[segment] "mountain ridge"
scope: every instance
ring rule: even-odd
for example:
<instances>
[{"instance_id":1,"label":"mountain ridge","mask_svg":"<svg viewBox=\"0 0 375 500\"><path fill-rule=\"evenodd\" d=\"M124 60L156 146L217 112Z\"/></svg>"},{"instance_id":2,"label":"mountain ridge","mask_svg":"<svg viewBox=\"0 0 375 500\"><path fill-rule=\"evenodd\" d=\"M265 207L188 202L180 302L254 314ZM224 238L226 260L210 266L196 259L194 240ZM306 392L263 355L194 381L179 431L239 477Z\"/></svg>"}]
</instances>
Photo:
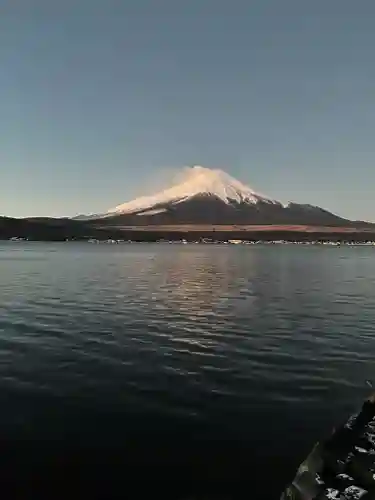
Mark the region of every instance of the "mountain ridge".
<instances>
[{"instance_id":1,"label":"mountain ridge","mask_svg":"<svg viewBox=\"0 0 375 500\"><path fill-rule=\"evenodd\" d=\"M288 238L305 238L306 233L317 234L323 230L324 238L329 234L354 234L358 236L360 232L367 236L375 232L375 224L363 221L352 221L341 217L315 205L290 202L286 204L258 192L220 170L196 166L186 170L180 182L153 195L141 197L119 205L103 214L94 214L68 218L31 217L19 219L0 217L0 239L19 236L24 238L53 240L98 238L147 240L172 239L178 238L185 234L190 238L208 237L216 239L225 238L228 232L249 238L256 238L261 232L263 238L281 237L282 232Z\"/></svg>"},{"instance_id":2,"label":"mountain ridge","mask_svg":"<svg viewBox=\"0 0 375 500\"><path fill-rule=\"evenodd\" d=\"M211 169L197 165L187 169L184 176L179 183L175 183L171 186L151 196L143 196L117 206L109 210L108 214L119 213L132 213L164 204L171 203L180 203L200 195L210 195L215 197L227 204L231 202L242 203L256 203L259 201L270 203L281 203L277 201L258 193L248 186L239 181L220 169Z\"/></svg>"},{"instance_id":3,"label":"mountain ridge","mask_svg":"<svg viewBox=\"0 0 375 500\"><path fill-rule=\"evenodd\" d=\"M151 225L202 224L228 225L249 224L285 225L295 224L323 226L338 226L351 225L352 222L315 205L290 202L286 204L258 192L219 169L213 169L197 165L187 169L181 180L169 187L150 196L143 196L116 206L103 214L94 214L76 217L80 220L95 220L104 224L143 226Z\"/></svg>"}]
</instances>

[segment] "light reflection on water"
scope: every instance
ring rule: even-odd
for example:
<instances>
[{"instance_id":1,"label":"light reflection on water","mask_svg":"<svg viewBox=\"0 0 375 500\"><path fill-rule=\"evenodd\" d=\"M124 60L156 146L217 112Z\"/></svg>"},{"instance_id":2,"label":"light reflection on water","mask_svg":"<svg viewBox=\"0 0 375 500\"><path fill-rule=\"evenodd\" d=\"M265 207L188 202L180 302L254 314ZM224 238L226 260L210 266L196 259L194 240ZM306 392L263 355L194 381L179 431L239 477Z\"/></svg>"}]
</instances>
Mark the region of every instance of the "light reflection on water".
<instances>
[{"instance_id":1,"label":"light reflection on water","mask_svg":"<svg viewBox=\"0 0 375 500\"><path fill-rule=\"evenodd\" d=\"M6 409L0 417L3 427L20 429L27 421L34 421L40 435L38 405L25 404L25 394L59 399L57 414L67 402L81 412L83 403L96 411L102 405L124 413L123 417L131 428L129 413L140 411L146 421L173 415L176 430L181 418L221 431L214 439L239 439L248 452L247 461L272 460L264 456L264 448L276 455L287 449L293 463L320 434L353 408L366 393L364 381L373 378L375 306L375 260L372 248L327 248L151 245L17 244L0 245L0 377L3 396ZM293 426L304 427L303 435L292 433Z\"/></svg>"}]
</instances>

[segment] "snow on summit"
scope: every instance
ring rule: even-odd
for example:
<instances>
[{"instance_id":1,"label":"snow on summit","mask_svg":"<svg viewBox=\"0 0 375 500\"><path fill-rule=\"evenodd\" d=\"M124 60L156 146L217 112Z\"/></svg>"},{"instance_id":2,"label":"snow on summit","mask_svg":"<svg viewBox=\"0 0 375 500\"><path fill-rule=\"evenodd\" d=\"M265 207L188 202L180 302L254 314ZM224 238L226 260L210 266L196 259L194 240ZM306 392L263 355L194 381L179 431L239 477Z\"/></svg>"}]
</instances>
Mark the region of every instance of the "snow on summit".
<instances>
[{"instance_id":1,"label":"snow on summit","mask_svg":"<svg viewBox=\"0 0 375 500\"><path fill-rule=\"evenodd\" d=\"M170 187L150 196L143 196L117 206L104 214L96 214L76 217L81 220L100 220L108 219L110 223L133 226L194 225L287 225L320 226L343 226L347 221L321 208L311 205L295 203L283 204L259 193L219 169L212 169L199 166L194 166L184 170L184 174Z\"/></svg>"},{"instance_id":2,"label":"snow on summit","mask_svg":"<svg viewBox=\"0 0 375 500\"><path fill-rule=\"evenodd\" d=\"M278 202L257 193L249 187L229 175L222 170L206 168L201 166L195 166L187 169L186 173L180 182L154 195L141 197L129 202L120 205L110 210L106 215L123 214L128 214L150 210L170 204L174 204L182 202L198 196L213 196L227 204L236 203L255 204L259 202L277 204Z\"/></svg>"}]
</instances>

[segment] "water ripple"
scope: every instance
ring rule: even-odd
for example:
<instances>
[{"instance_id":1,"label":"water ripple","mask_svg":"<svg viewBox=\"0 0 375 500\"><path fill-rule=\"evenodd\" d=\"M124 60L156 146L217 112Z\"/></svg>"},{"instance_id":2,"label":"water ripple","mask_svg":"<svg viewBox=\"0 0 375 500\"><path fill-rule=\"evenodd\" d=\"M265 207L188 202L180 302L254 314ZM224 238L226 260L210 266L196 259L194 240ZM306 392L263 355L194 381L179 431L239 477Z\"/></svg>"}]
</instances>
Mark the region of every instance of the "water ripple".
<instances>
[{"instance_id":1,"label":"water ripple","mask_svg":"<svg viewBox=\"0 0 375 500\"><path fill-rule=\"evenodd\" d=\"M375 260L372 248L319 249L315 248L260 247L123 245L115 247L74 244L61 246L26 244L22 246L0 245L0 379L3 390L46 392L75 401L111 400L113 404L124 404L128 410L136 408L216 421L220 418L235 418L235 428L245 436L252 421L263 411L266 416L276 411L280 418L291 419L291 409L308 408L305 424L315 428L318 407L327 420L334 400L338 410L345 408L365 392L364 381L373 377L375 306Z\"/></svg>"}]
</instances>

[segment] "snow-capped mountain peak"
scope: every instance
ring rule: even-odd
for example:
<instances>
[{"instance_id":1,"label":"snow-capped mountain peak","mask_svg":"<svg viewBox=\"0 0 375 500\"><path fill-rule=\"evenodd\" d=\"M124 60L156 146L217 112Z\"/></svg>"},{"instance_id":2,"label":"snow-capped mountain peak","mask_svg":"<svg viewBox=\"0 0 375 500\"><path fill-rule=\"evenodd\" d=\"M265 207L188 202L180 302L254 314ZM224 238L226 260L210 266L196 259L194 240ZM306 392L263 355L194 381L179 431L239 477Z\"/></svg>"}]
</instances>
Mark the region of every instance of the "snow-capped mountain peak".
<instances>
[{"instance_id":1,"label":"snow-capped mountain peak","mask_svg":"<svg viewBox=\"0 0 375 500\"><path fill-rule=\"evenodd\" d=\"M199 166L194 166L187 169L180 182L154 195L141 197L129 202L117 206L109 211L107 215L122 214L129 214L148 210L165 205L179 203L198 196L209 196L214 197L227 204L236 203L255 204L259 202L277 204L278 202L256 192L249 187L232 177L223 171L218 169L212 169Z\"/></svg>"},{"instance_id":2,"label":"snow-capped mountain peak","mask_svg":"<svg viewBox=\"0 0 375 500\"><path fill-rule=\"evenodd\" d=\"M101 221L104 225L108 223L123 226L160 226L181 227L185 225L193 227L216 225L223 225L227 227L257 225L266 225L341 226L349 222L321 208L311 205L295 203L284 204L258 193L246 185L219 169L212 169L199 166L194 166L186 169L177 182L170 187L150 196L144 196L117 206L104 214L78 217L83 220Z\"/></svg>"}]
</instances>

